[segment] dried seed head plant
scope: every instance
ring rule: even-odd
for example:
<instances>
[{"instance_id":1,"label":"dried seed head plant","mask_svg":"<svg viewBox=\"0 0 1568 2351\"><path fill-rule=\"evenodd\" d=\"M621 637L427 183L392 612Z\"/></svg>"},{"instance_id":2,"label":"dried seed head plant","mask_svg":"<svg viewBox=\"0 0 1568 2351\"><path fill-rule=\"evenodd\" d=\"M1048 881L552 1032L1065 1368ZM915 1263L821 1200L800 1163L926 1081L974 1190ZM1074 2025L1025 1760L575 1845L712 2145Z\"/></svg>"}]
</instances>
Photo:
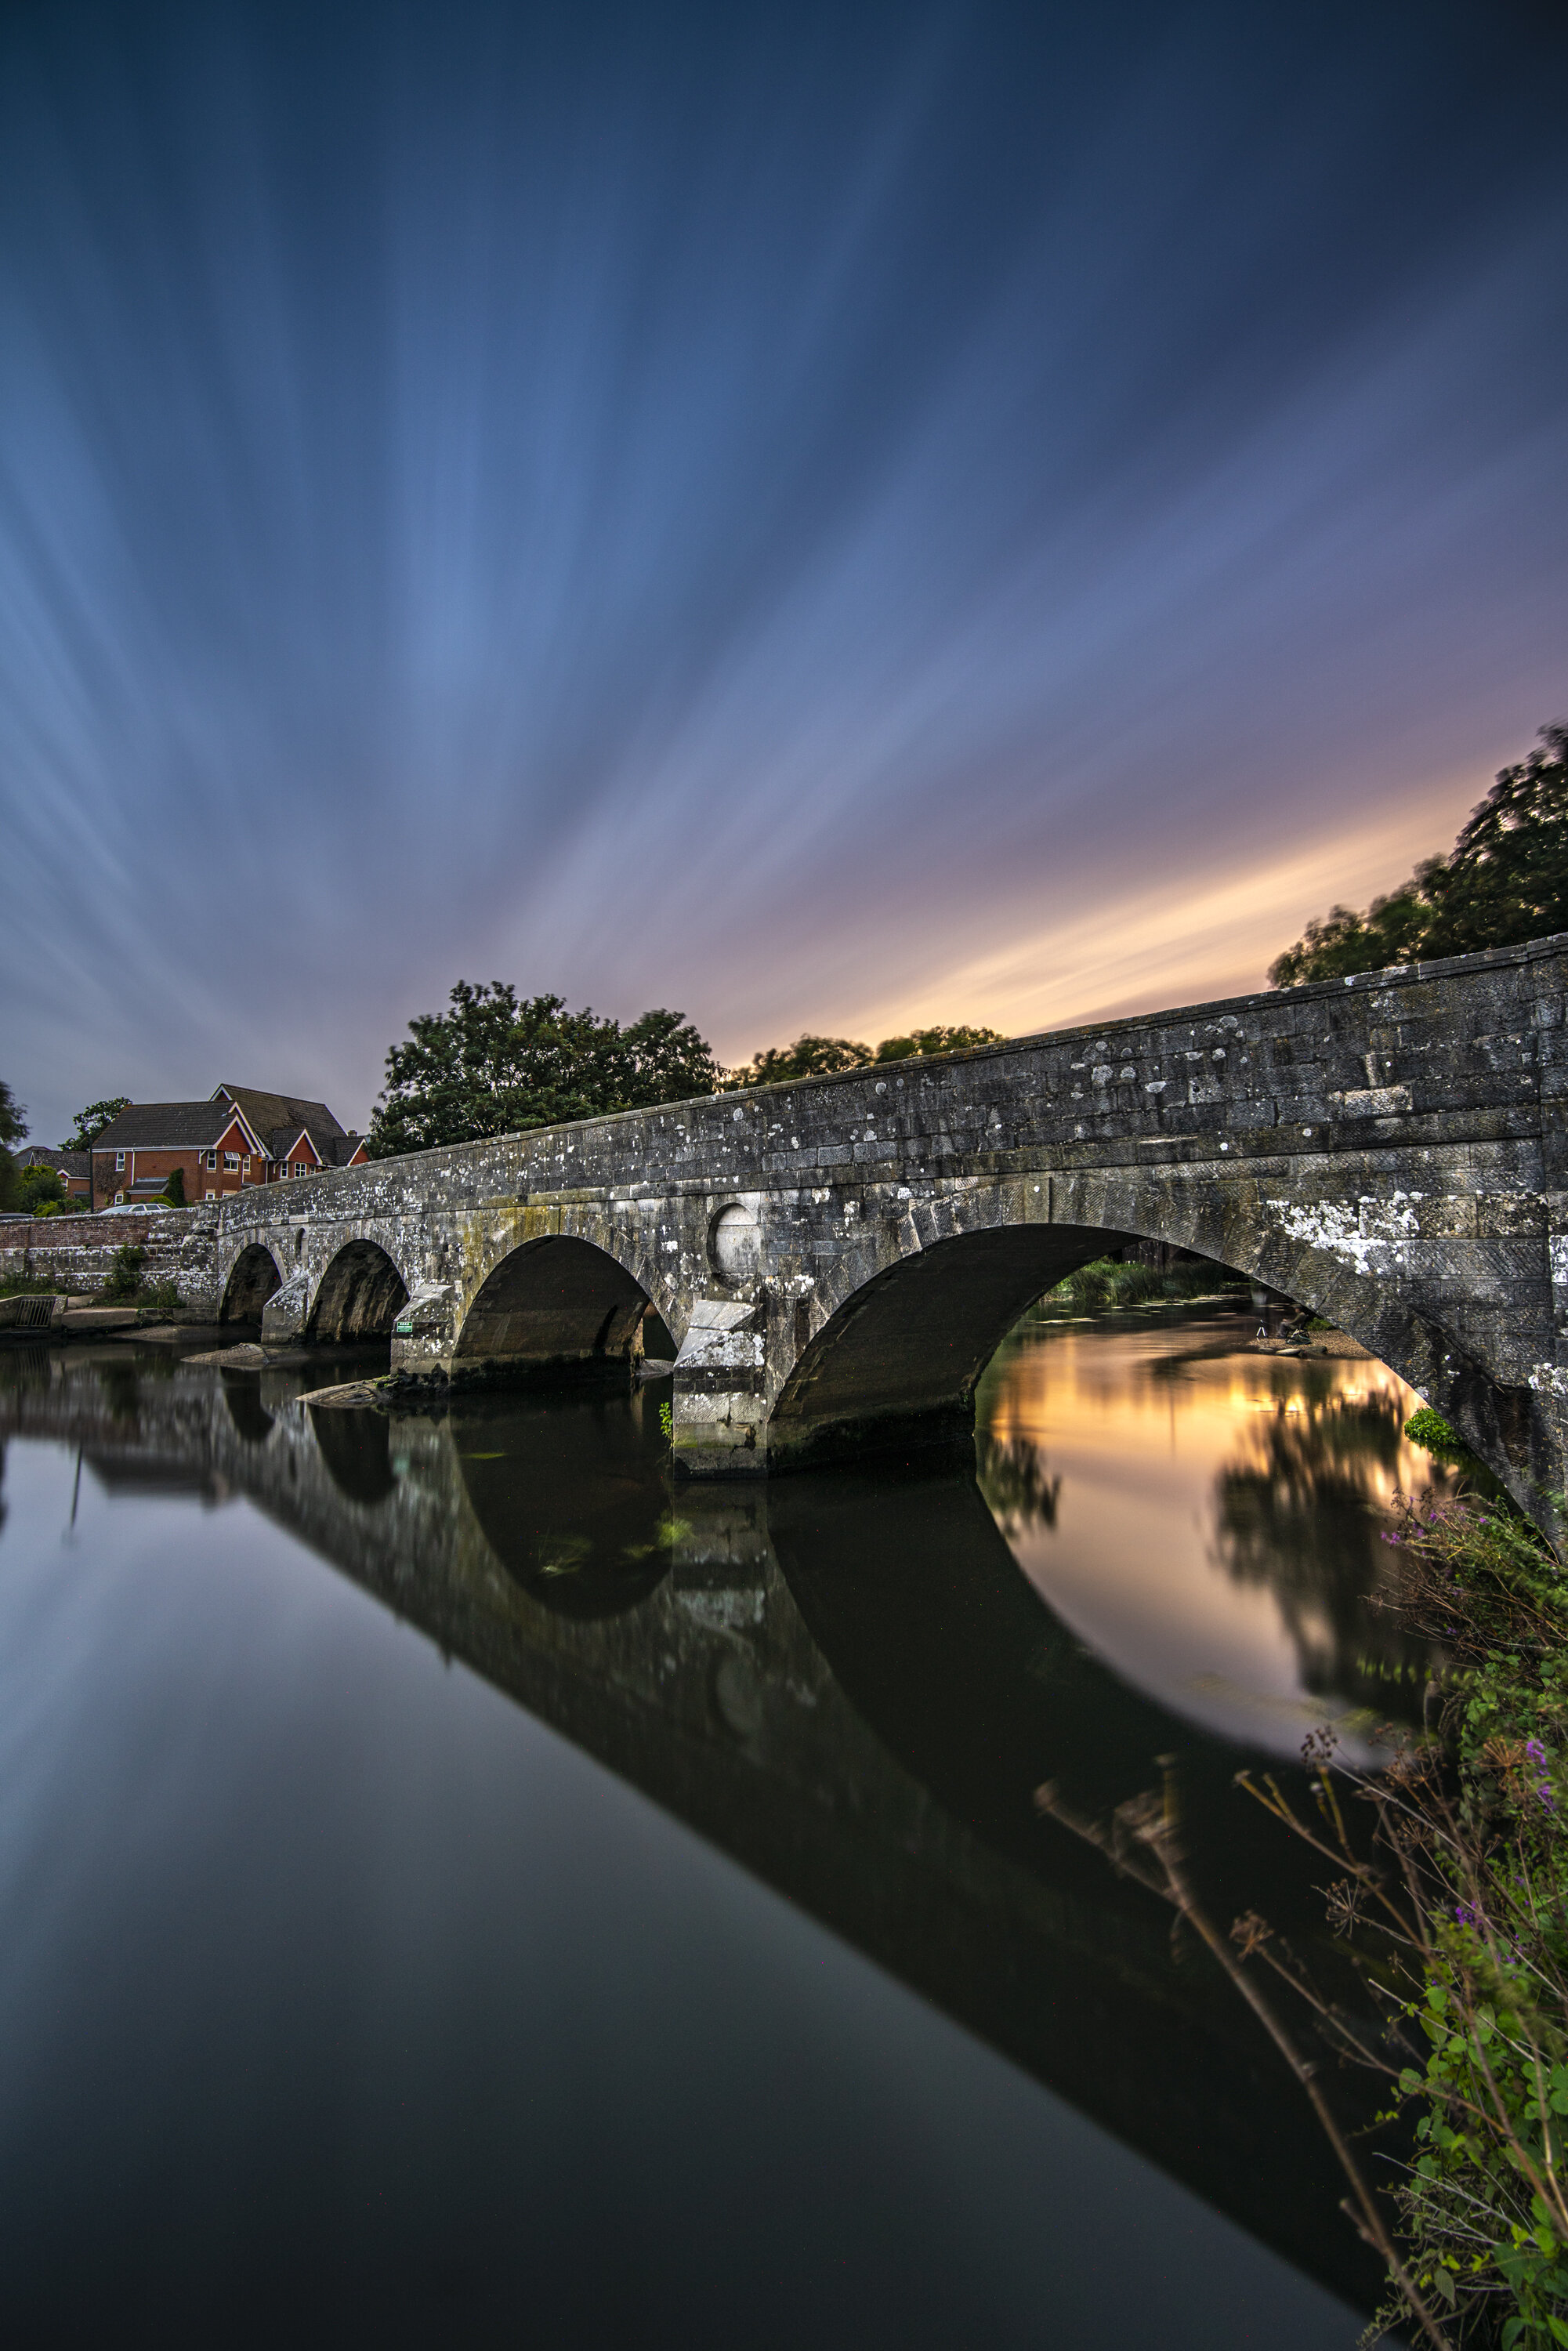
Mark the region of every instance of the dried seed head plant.
<instances>
[{"instance_id":1,"label":"dried seed head plant","mask_svg":"<svg viewBox=\"0 0 1568 2351\"><path fill-rule=\"evenodd\" d=\"M1174 1780L1121 1806L1105 1826L1080 1817L1051 1785L1037 1792L1038 1805L1182 1913L1248 2002L1312 2104L1351 2186L1344 2209L1387 2264L1391 2295L1370 2334L1411 2322L1432 2346L1478 2343L1514 2351L1568 2343L1568 1845L1563 1816L1568 1803L1568 1583L1547 1541L1503 1500L1466 1493L1442 1499L1401 1496L1389 1541L1397 1556L1383 1604L1444 1655L1427 1692L1425 1732L1396 1739L1380 1769L1352 1768L1327 1728L1304 1742L1311 1807L1288 1797L1273 1774L1239 1773L1238 1784L1334 1870L1323 1890L1330 1926L1356 1968L1370 2001L1358 2017L1324 1997L1267 1920L1249 1911L1223 1938L1202 1909L1180 1844ZM1376 2189L1324 2095L1316 2055L1303 2049L1276 2004L1279 1989L1313 2011L1315 2040L1386 2078L1391 2097L1383 2116L1411 2125L1408 2150Z\"/></svg>"}]
</instances>

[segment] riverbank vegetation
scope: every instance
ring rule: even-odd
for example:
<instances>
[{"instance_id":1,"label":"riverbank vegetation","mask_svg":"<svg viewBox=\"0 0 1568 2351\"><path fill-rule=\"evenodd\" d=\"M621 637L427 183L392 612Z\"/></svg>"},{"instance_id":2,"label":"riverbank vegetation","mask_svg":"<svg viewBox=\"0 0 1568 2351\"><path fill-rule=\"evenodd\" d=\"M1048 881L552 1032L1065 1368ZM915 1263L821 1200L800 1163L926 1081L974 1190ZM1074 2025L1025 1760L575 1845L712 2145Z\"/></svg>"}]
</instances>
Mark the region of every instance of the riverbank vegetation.
<instances>
[{"instance_id":1,"label":"riverbank vegetation","mask_svg":"<svg viewBox=\"0 0 1568 2351\"><path fill-rule=\"evenodd\" d=\"M1181 1263L1162 1270L1138 1258L1117 1261L1105 1257L1079 1268L1046 1294L1042 1306L1089 1314L1115 1307L1160 1302L1182 1303L1230 1290L1245 1296L1249 1288L1246 1278L1206 1259Z\"/></svg>"},{"instance_id":2,"label":"riverbank vegetation","mask_svg":"<svg viewBox=\"0 0 1568 2351\"><path fill-rule=\"evenodd\" d=\"M1432 1660L1420 1729L1381 1732L1381 1765L1351 1765L1331 1729L1314 1731L1302 1750L1311 1776L1303 1795L1277 1774L1241 1772L1238 1783L1307 1847L1328 1870L1322 1886L1334 1952L1310 1967L1255 1910L1224 1931L1204 1913L1180 1837L1180 1794L1168 1774L1163 1789L1130 1798L1107 1822L1079 1816L1048 1786L1037 1804L1181 1912L1248 2003L1316 2110L1349 2188L1345 2210L1384 2259L1391 2294L1368 2339L1401 2326L1440 2350L1542 2351L1568 2344L1568 1583L1561 1561L1437 1412L1422 1407L1405 1434L1463 1481L1455 1490L1399 1497L1377 1607ZM1382 2088L1348 2100L1322 2058L1371 2073ZM1354 2121L1381 2106L1375 2146Z\"/></svg>"},{"instance_id":3,"label":"riverbank vegetation","mask_svg":"<svg viewBox=\"0 0 1568 2351\"><path fill-rule=\"evenodd\" d=\"M1361 913L1340 904L1309 924L1302 937L1275 961L1269 973L1271 987L1281 987L1526 941L1568 930L1568 724L1542 727L1538 745L1524 760L1500 771L1492 789L1476 808L1447 856L1437 854L1418 864L1409 880Z\"/></svg>"}]
</instances>

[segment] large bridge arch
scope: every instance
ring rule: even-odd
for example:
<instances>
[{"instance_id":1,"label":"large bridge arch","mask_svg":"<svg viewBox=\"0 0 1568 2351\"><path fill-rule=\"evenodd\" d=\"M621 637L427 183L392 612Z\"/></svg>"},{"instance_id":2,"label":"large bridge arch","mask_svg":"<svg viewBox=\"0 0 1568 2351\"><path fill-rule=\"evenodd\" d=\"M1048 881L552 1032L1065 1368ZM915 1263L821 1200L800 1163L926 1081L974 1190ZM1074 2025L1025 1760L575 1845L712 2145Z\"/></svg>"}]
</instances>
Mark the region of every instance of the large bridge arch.
<instances>
[{"instance_id":1,"label":"large bridge arch","mask_svg":"<svg viewBox=\"0 0 1568 2351\"><path fill-rule=\"evenodd\" d=\"M552 1375L592 1375L616 1365L626 1367L642 1351L644 1324L659 1310L643 1281L612 1251L580 1235L555 1233L526 1239L499 1257L477 1286L457 1331L451 1359L453 1379L469 1384L549 1370Z\"/></svg>"},{"instance_id":2,"label":"large bridge arch","mask_svg":"<svg viewBox=\"0 0 1568 2351\"><path fill-rule=\"evenodd\" d=\"M766 1458L769 1470L791 1469L864 1453L955 1441L972 1430L974 1390L1002 1339L1033 1302L1078 1267L1131 1240L1158 1240L1194 1251L1281 1294L1346 1332L1456 1422L1479 1457L1518 1491L1528 1482L1529 1398L1494 1379L1466 1350L1434 1302L1374 1276L1366 1246L1322 1246L1262 1216L1249 1218L1234 1192L1219 1207L1157 1186L1057 1182L1071 1221L1039 1220L1044 1185L1024 1191L1016 1182L971 1193L921 1231L911 1216L899 1228L897 1252L873 1268L844 1261L793 1324L794 1349L767 1415Z\"/></svg>"}]
</instances>

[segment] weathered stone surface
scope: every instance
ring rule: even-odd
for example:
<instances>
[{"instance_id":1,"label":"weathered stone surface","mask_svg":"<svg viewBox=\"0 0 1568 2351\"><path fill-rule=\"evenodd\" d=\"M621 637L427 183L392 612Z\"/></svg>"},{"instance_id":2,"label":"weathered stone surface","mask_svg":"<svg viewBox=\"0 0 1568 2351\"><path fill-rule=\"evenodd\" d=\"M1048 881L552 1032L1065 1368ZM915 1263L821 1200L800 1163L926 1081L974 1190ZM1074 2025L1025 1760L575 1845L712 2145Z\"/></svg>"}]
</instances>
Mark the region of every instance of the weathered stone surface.
<instances>
[{"instance_id":1,"label":"weathered stone surface","mask_svg":"<svg viewBox=\"0 0 1568 2351\"><path fill-rule=\"evenodd\" d=\"M1568 937L734 1096L724 1095L394 1160L246 1193L218 1207L217 1225L156 1219L183 1250L211 1249L211 1283L234 1320L263 1302L267 1342L391 1331L394 1367L411 1377L482 1380L626 1365L640 1354L649 1303L675 1340L674 1457L694 1476L755 1472L965 1427L977 1375L1009 1324L1051 1283L1121 1237L1156 1238L1200 1251L1287 1293L1378 1353L1449 1417L1539 1517L1568 1480Z\"/></svg>"}]
</instances>

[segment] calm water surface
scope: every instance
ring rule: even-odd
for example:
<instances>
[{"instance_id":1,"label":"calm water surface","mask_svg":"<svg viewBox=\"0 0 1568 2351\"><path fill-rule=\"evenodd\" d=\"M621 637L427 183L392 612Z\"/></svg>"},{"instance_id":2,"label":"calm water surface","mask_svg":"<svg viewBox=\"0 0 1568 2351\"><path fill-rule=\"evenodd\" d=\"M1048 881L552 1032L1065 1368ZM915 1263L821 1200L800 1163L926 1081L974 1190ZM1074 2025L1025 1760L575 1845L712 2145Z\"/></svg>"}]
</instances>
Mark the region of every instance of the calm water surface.
<instances>
[{"instance_id":1,"label":"calm water surface","mask_svg":"<svg viewBox=\"0 0 1568 2351\"><path fill-rule=\"evenodd\" d=\"M312 1407L299 1374L235 1375L130 1349L0 1356L0 2318L11 2343L199 2342L1351 2346L1370 2279L1312 2126L1201 1953L1172 1949L1168 1917L1038 1815L1032 1791L1053 1777L1090 1807L1120 1801L1176 1755L1196 1860L1216 1903L1261 1902L1311 1944L1322 1913L1305 1874L1229 1782L1240 1761L1291 1755L1314 1720L1369 1747L1420 1669L1370 1605L1392 1489L1427 1475L1398 1434L1413 1399L1381 1365L1267 1360L1239 1351L1253 1322L1207 1313L1022 1325L987 1377L976 1477L947 1466L671 1493L652 1389L607 1400L485 1399L395 1420Z\"/></svg>"}]
</instances>

